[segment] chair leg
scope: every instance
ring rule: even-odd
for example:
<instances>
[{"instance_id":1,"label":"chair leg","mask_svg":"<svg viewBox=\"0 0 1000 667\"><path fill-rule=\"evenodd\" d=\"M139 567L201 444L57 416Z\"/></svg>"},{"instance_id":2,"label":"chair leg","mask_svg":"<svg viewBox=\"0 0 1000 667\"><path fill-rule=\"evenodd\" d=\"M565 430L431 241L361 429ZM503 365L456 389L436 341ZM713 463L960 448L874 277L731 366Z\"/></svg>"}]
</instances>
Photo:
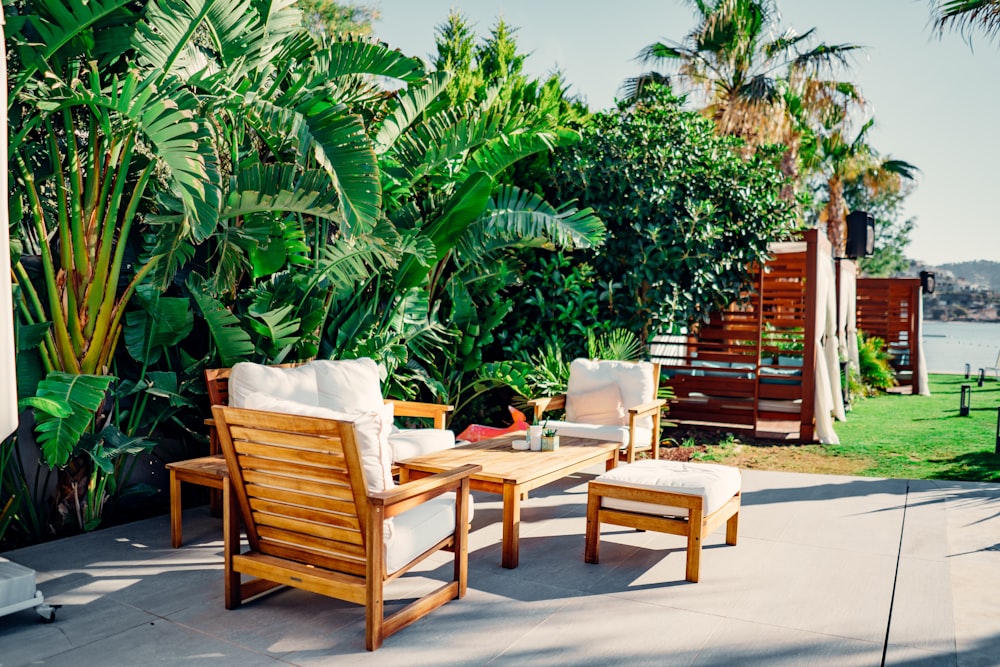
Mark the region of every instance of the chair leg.
<instances>
[{"instance_id":1,"label":"chair leg","mask_svg":"<svg viewBox=\"0 0 1000 667\"><path fill-rule=\"evenodd\" d=\"M726 545L736 545L737 543L738 528L739 512L737 511L733 516L728 519L726 530Z\"/></svg>"},{"instance_id":2,"label":"chair leg","mask_svg":"<svg viewBox=\"0 0 1000 667\"><path fill-rule=\"evenodd\" d=\"M601 497L592 490L588 490L587 517L585 539L585 562L599 564L600 532L599 512Z\"/></svg>"},{"instance_id":3,"label":"chair leg","mask_svg":"<svg viewBox=\"0 0 1000 667\"><path fill-rule=\"evenodd\" d=\"M458 586L457 598L463 598L467 591L468 567L468 550L469 528L468 514L469 480L465 478L456 496L456 517L454 556L454 576Z\"/></svg>"},{"instance_id":4,"label":"chair leg","mask_svg":"<svg viewBox=\"0 0 1000 667\"><path fill-rule=\"evenodd\" d=\"M384 608L385 556L383 539L384 515L382 506L373 504L370 508L366 523L366 538L369 546L366 567L366 580L365 584L366 594L366 647L370 652L380 648L384 639ZM459 557L458 548L455 557Z\"/></svg>"},{"instance_id":5,"label":"chair leg","mask_svg":"<svg viewBox=\"0 0 1000 667\"><path fill-rule=\"evenodd\" d=\"M240 526L238 509L232 506L234 501L229 478L225 477L223 481L222 495L223 499L224 555L225 609L237 609L242 603L241 576L234 568L233 559L240 549Z\"/></svg>"},{"instance_id":6,"label":"chair leg","mask_svg":"<svg viewBox=\"0 0 1000 667\"><path fill-rule=\"evenodd\" d=\"M688 535L686 567L686 579L696 584L699 580L701 551L704 524L702 507L699 506L690 510L688 522Z\"/></svg>"}]
</instances>

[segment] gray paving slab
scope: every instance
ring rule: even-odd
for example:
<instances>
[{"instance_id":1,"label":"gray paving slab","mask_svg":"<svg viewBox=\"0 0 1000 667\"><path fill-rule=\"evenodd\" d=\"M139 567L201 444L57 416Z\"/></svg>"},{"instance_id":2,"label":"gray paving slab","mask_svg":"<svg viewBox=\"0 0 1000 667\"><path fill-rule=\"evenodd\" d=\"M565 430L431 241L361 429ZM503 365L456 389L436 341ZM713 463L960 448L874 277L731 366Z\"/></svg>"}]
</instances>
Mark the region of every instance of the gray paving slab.
<instances>
[{"instance_id":1,"label":"gray paving slab","mask_svg":"<svg viewBox=\"0 0 1000 667\"><path fill-rule=\"evenodd\" d=\"M684 538L605 525L599 565L582 562L588 471L533 492L524 503L520 568L500 568L500 499L478 492L471 536L469 593L390 638L375 654L363 650L363 608L296 590L284 590L229 612L223 606L221 523L201 507L185 512L185 548L171 550L166 516L15 551L4 556L37 570L39 586L50 600L63 605L54 624L42 625L31 610L0 618L0 665L129 665L162 662L245 666L366 664L411 667L426 665L869 665L884 665L979 667L1000 662L1000 485L870 479L746 470L738 546L725 546L721 530L705 540L700 584L684 581ZM389 587L389 596L406 599L447 576L451 557L440 554Z\"/></svg>"}]
</instances>

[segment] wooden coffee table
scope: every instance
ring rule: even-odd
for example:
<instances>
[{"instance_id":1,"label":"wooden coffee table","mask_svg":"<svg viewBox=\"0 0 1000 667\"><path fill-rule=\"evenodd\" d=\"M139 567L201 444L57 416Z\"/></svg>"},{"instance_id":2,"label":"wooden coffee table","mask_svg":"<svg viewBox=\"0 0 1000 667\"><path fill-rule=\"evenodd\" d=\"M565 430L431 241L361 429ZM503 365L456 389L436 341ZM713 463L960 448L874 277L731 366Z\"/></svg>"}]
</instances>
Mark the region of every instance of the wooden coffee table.
<instances>
[{"instance_id":1,"label":"wooden coffee table","mask_svg":"<svg viewBox=\"0 0 1000 667\"><path fill-rule=\"evenodd\" d=\"M400 483L424 477L469 463L481 465L483 470L470 476L470 485L473 490L483 491L503 495L502 567L511 569L518 567L519 545L520 503L524 493L588 467L604 462L606 471L617 465L620 443L583 438L561 436L558 451L539 451L513 450L512 440L526 437L523 433L493 438L397 462L400 468Z\"/></svg>"}]
</instances>

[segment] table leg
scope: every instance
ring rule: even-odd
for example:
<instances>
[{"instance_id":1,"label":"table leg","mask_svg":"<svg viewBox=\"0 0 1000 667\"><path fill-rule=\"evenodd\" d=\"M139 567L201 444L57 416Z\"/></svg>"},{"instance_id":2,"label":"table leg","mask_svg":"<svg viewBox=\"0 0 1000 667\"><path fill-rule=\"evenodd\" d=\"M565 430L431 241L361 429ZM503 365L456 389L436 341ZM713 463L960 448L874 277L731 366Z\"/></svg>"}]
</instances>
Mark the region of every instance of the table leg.
<instances>
[{"instance_id":1,"label":"table leg","mask_svg":"<svg viewBox=\"0 0 1000 667\"><path fill-rule=\"evenodd\" d=\"M171 468L169 476L171 539L172 548L179 548L182 543L182 524L181 526L182 512L181 483L177 476L177 472Z\"/></svg>"},{"instance_id":2,"label":"table leg","mask_svg":"<svg viewBox=\"0 0 1000 667\"><path fill-rule=\"evenodd\" d=\"M607 459L605 463L606 467L606 471L609 471L617 467L618 459L618 453L616 450L611 457Z\"/></svg>"},{"instance_id":3,"label":"table leg","mask_svg":"<svg viewBox=\"0 0 1000 667\"><path fill-rule=\"evenodd\" d=\"M502 544L502 568L513 569L518 566L519 554L519 534L520 514L521 492L517 485L506 481L503 488L503 521Z\"/></svg>"}]
</instances>

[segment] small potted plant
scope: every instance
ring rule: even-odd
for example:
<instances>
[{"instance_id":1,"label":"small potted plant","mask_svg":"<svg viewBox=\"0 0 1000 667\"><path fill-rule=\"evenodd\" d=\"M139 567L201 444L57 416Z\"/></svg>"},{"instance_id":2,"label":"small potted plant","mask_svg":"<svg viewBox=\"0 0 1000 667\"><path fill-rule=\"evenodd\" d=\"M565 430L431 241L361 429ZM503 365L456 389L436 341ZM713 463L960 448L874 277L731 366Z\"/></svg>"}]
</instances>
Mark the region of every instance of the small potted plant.
<instances>
[{"instance_id":1,"label":"small potted plant","mask_svg":"<svg viewBox=\"0 0 1000 667\"><path fill-rule=\"evenodd\" d=\"M554 451L558 449L559 445L559 437L558 432L554 429L547 427L547 421L543 424L543 428L541 436L541 451Z\"/></svg>"}]
</instances>

